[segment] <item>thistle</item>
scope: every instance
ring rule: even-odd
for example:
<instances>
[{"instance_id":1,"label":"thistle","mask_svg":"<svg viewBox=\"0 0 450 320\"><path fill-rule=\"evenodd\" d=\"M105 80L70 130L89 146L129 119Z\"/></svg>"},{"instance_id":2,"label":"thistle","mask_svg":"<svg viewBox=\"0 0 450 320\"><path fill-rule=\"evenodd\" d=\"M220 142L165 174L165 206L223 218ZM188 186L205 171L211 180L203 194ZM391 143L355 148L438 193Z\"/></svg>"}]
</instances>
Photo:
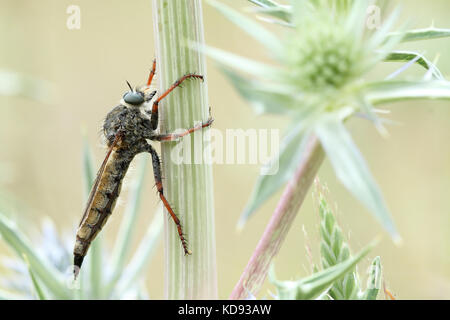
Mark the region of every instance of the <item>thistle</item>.
<instances>
[{"instance_id":1,"label":"thistle","mask_svg":"<svg viewBox=\"0 0 450 320\"><path fill-rule=\"evenodd\" d=\"M345 126L348 119L357 118L370 121L382 135L387 136L386 121L380 115L385 111L378 108L381 104L414 99L450 99L450 82L446 81L437 67L424 56L413 51L397 51L399 43L449 37L450 30L432 27L418 30L394 29L400 11L394 10L391 15L378 25L369 28L367 11L371 2L364 0L290 0L286 6L274 0L249 0L255 5L254 10L264 22L281 26L281 32L274 34L259 23L215 0L207 1L226 17L261 44L273 63L269 64L255 61L213 47L203 47L204 51L216 61L239 93L247 100L257 113L262 113L283 115L292 119L292 123L286 130L279 154L267 165L266 172L279 168L275 175L262 175L258 178L252 195L237 224L242 227L253 213L286 182L290 181L256 250L232 295L233 298L242 298L243 286L252 288L254 295L260 286L272 258L280 248L283 238L300 206L309 187L323 159L319 152L323 149L341 183L365 206L390 234L396 244L401 241L384 199L366 163ZM368 74L383 62L405 62L403 66L383 79L372 81ZM399 75L414 63L424 68L424 74L414 79L399 80ZM259 270L258 275L252 275L252 270ZM264 252L265 259L257 259Z\"/></svg>"}]
</instances>

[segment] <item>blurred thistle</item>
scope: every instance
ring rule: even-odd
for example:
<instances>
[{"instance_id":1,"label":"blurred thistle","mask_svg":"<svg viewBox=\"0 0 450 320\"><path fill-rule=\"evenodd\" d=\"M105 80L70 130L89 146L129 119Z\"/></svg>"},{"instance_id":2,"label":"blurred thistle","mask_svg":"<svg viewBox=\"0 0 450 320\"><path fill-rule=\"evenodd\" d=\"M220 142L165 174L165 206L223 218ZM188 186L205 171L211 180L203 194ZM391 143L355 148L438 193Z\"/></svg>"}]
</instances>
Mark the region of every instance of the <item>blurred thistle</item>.
<instances>
[{"instance_id":1,"label":"blurred thistle","mask_svg":"<svg viewBox=\"0 0 450 320\"><path fill-rule=\"evenodd\" d=\"M0 69L0 96L23 97L43 103L51 103L55 95L55 91L54 84L46 80L37 78L33 76L12 71Z\"/></svg>"},{"instance_id":2,"label":"blurred thistle","mask_svg":"<svg viewBox=\"0 0 450 320\"><path fill-rule=\"evenodd\" d=\"M146 268L154 252L159 241L163 225L163 215L161 206L156 210L155 215L137 249L132 253L130 246L137 223L140 196L143 186L143 181L146 170L146 158L140 158L137 171L131 182L122 223L114 246L110 253L101 246L101 236L93 242L92 247L86 259L86 269L80 275L79 280L73 282L73 230L63 236L59 235L53 222L48 218L43 220L40 235L31 240L16 225L12 220L0 211L0 239L16 254L18 258L2 258L3 266L8 272L0 279L0 299L148 299L144 283ZM92 157L86 141L83 151L83 160L85 188L86 196L94 179Z\"/></svg>"},{"instance_id":3,"label":"blurred thistle","mask_svg":"<svg viewBox=\"0 0 450 320\"><path fill-rule=\"evenodd\" d=\"M283 5L274 0L248 0L254 5L253 10L261 21L277 26L278 34L273 33L254 20L215 0L206 1L263 46L268 56L274 60L272 64L259 62L216 48L205 46L201 49L215 60L239 93L247 100L257 113L285 115L293 121L286 129L279 153L261 172L278 172L273 175L260 174L252 195L238 222L238 227L242 228L250 216L272 195L287 183L284 193L248 265L231 296L236 299L242 298L246 288L256 294L263 281L271 260L276 254L323 160L323 150L329 159L340 182L367 208L389 233L397 244L401 240L381 193L365 161L344 124L348 119L356 117L369 120L383 136L387 136L385 125L388 121L379 115L386 113L376 107L381 104L416 99L450 99L450 82L446 81L437 67L424 56L414 51L396 51L399 43L449 37L450 29L438 29L433 26L425 29L407 30L405 26L395 30L399 15L398 7L387 19L372 19L371 14L386 8L385 3L365 0L292 0ZM378 82L367 76L382 62L405 62L402 67ZM397 80L399 75L414 63L426 69L425 74L415 79Z\"/></svg>"},{"instance_id":4,"label":"blurred thistle","mask_svg":"<svg viewBox=\"0 0 450 320\"><path fill-rule=\"evenodd\" d=\"M378 28L367 28L369 1L292 0L289 5L282 5L272 0L250 0L259 7L254 11L270 16L265 21L283 26L285 32L277 36L252 20L223 4L213 0L207 1L266 48L266 52L274 59L274 66L254 61L216 48L204 47L205 52L219 63L222 69L240 93L248 100L258 113L271 113L284 114L294 120L288 129L279 156L280 166L278 173L272 176L261 176L257 182L253 196L243 214L240 223L244 223L257 208L292 176L296 166L283 166L283 157L301 158L302 145L312 134L318 137L341 182L372 212L396 240L400 239L380 192L364 160L343 124L349 117L361 115L373 122L377 129L384 135L386 130L375 106L379 104L410 99L435 98L450 99L450 83L444 79L436 66L418 53L393 50L402 41L416 41L450 36L450 30L438 29L431 27L427 29L391 32L397 21L399 10L395 10ZM365 79L367 73L384 61L401 61L417 63L428 70L423 78L415 80L383 80L374 82ZM233 69L249 74L250 78L244 77ZM260 193L268 188L271 192Z\"/></svg>"}]
</instances>

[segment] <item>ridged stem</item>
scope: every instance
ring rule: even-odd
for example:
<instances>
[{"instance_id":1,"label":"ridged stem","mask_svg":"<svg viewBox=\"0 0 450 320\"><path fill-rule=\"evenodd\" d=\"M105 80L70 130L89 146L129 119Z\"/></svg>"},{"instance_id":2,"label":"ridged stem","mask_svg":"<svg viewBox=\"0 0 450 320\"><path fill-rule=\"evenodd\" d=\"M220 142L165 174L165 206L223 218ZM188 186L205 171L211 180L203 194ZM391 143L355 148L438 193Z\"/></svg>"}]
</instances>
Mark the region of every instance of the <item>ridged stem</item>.
<instances>
[{"instance_id":1,"label":"ridged stem","mask_svg":"<svg viewBox=\"0 0 450 320\"><path fill-rule=\"evenodd\" d=\"M162 159L164 193L181 221L192 255L188 256L184 255L176 227L171 219L165 220L165 294L168 299L217 299L217 286L212 170L210 163L192 164L207 157L210 150L203 150L203 137L207 134L208 128L183 138L178 142L163 143L161 147ZM205 76L205 81L191 80L183 83L182 88L177 88L159 105L160 129L162 133L174 132L176 129L193 127L197 122L208 120L209 112L207 89L206 62L203 54L188 47L186 43L204 43L201 0L153 0L153 14L156 48L158 87L160 94L182 76L188 73L197 73ZM177 149L183 143L183 156L190 164L174 162L171 153Z\"/></svg>"}]
</instances>

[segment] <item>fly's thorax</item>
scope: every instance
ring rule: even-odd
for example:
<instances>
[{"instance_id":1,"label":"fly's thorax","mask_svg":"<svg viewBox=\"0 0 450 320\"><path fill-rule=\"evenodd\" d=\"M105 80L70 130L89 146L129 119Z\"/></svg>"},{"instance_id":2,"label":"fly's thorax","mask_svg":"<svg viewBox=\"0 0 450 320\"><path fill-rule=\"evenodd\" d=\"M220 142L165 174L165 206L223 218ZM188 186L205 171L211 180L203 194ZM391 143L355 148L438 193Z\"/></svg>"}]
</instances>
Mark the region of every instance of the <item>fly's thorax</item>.
<instances>
[{"instance_id":1,"label":"fly's thorax","mask_svg":"<svg viewBox=\"0 0 450 320\"><path fill-rule=\"evenodd\" d=\"M122 131L123 137L119 145L127 148L139 145L141 145L143 140L145 141L145 137L152 131L150 117L144 110L144 104L138 107L121 104L108 113L103 126L105 138L108 146L111 146L118 132Z\"/></svg>"},{"instance_id":2,"label":"fly's thorax","mask_svg":"<svg viewBox=\"0 0 450 320\"><path fill-rule=\"evenodd\" d=\"M147 101L145 101L141 104L137 106L128 103L122 98L120 101L120 105L122 105L126 107L131 110L139 110L142 114L143 117L146 118L150 119L151 115L151 112L154 100L156 100L156 97L154 97Z\"/></svg>"}]
</instances>

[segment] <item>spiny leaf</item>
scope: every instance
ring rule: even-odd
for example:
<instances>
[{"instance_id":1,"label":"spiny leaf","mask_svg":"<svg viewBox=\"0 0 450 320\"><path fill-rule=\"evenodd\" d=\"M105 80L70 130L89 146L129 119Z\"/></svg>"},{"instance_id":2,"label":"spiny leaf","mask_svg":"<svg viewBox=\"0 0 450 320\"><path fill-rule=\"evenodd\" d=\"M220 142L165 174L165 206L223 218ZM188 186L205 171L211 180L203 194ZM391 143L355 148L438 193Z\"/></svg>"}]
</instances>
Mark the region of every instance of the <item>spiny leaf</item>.
<instances>
[{"instance_id":1,"label":"spiny leaf","mask_svg":"<svg viewBox=\"0 0 450 320\"><path fill-rule=\"evenodd\" d=\"M232 9L228 6L224 4L214 0L207 0L208 3L219 11L232 22L238 26L244 31L250 35L256 40L266 47L269 51L277 53L280 57L283 49L278 37L277 37L257 23L238 12Z\"/></svg>"},{"instance_id":2,"label":"spiny leaf","mask_svg":"<svg viewBox=\"0 0 450 320\"><path fill-rule=\"evenodd\" d=\"M261 7L267 8L268 7L280 7L280 6L277 2L270 0L248 0L252 3Z\"/></svg>"},{"instance_id":3,"label":"spiny leaf","mask_svg":"<svg viewBox=\"0 0 450 320\"><path fill-rule=\"evenodd\" d=\"M243 97L249 101L257 114L267 113L278 114L285 114L294 111L288 107L294 105L294 100L291 95L288 88L281 88L276 85L272 86L258 81L247 79L232 71L224 68L221 70L229 79L235 88Z\"/></svg>"},{"instance_id":4,"label":"spiny leaf","mask_svg":"<svg viewBox=\"0 0 450 320\"><path fill-rule=\"evenodd\" d=\"M42 288L38 281L26 256L24 255L23 254L23 258L27 266L28 271L37 297L40 300L46 300L46 297Z\"/></svg>"},{"instance_id":5,"label":"spiny leaf","mask_svg":"<svg viewBox=\"0 0 450 320\"><path fill-rule=\"evenodd\" d=\"M450 82L446 81L382 81L380 82L372 82L364 86L366 93L367 100L374 105L393 102L420 99L439 99L446 100L450 99Z\"/></svg>"},{"instance_id":6,"label":"spiny leaf","mask_svg":"<svg viewBox=\"0 0 450 320\"><path fill-rule=\"evenodd\" d=\"M251 10L256 13L260 13L268 15L280 20L284 23L290 23L291 18L291 14L290 11L283 7L264 7L262 8L258 8Z\"/></svg>"},{"instance_id":7,"label":"spiny leaf","mask_svg":"<svg viewBox=\"0 0 450 320\"><path fill-rule=\"evenodd\" d=\"M422 55L418 53L410 51L396 51L389 54L384 60L388 62L411 61L416 59L416 63L420 65L426 69L431 71L434 78L440 80L444 80L443 76L439 69L432 63L429 61Z\"/></svg>"},{"instance_id":8,"label":"spiny leaf","mask_svg":"<svg viewBox=\"0 0 450 320\"><path fill-rule=\"evenodd\" d=\"M273 81L278 80L282 80L285 76L278 68L237 55L220 49L205 45L201 47L200 46L200 50L213 59L221 64L226 66L229 68L236 69L249 74L253 76L265 78ZM192 48L197 48L198 50L198 45L191 45Z\"/></svg>"},{"instance_id":9,"label":"spiny leaf","mask_svg":"<svg viewBox=\"0 0 450 320\"><path fill-rule=\"evenodd\" d=\"M316 133L322 144L338 178L351 193L364 204L391 235L395 242L400 241L400 237L397 232L388 210L384 202L382 195L357 147L354 143L350 135L340 120L333 117L328 117L316 126Z\"/></svg>"},{"instance_id":10,"label":"spiny leaf","mask_svg":"<svg viewBox=\"0 0 450 320\"><path fill-rule=\"evenodd\" d=\"M240 218L238 224L238 228L242 228L248 219L259 206L278 190L285 183L291 178L296 169L299 165L305 147L309 137L309 135L303 133L303 126L299 125L291 130L283 140L281 146L279 155L276 155L266 166L262 168L263 172L258 178L251 198Z\"/></svg>"},{"instance_id":11,"label":"spiny leaf","mask_svg":"<svg viewBox=\"0 0 450 320\"><path fill-rule=\"evenodd\" d=\"M393 51L395 46L399 44L403 38L403 33L399 32L394 36L389 37L388 34L392 27L397 23L400 13L400 9L398 6L390 15L382 25L368 41L366 45L369 51L375 50L374 59L375 64L384 59L389 52Z\"/></svg>"},{"instance_id":12,"label":"spiny leaf","mask_svg":"<svg viewBox=\"0 0 450 320\"><path fill-rule=\"evenodd\" d=\"M450 29L437 28L433 27L428 27L430 28L418 29L410 30L403 33L403 37L402 41L405 42L418 41L435 39L442 38L450 37ZM399 32L393 32L389 34L390 37L394 37L398 36Z\"/></svg>"}]
</instances>

